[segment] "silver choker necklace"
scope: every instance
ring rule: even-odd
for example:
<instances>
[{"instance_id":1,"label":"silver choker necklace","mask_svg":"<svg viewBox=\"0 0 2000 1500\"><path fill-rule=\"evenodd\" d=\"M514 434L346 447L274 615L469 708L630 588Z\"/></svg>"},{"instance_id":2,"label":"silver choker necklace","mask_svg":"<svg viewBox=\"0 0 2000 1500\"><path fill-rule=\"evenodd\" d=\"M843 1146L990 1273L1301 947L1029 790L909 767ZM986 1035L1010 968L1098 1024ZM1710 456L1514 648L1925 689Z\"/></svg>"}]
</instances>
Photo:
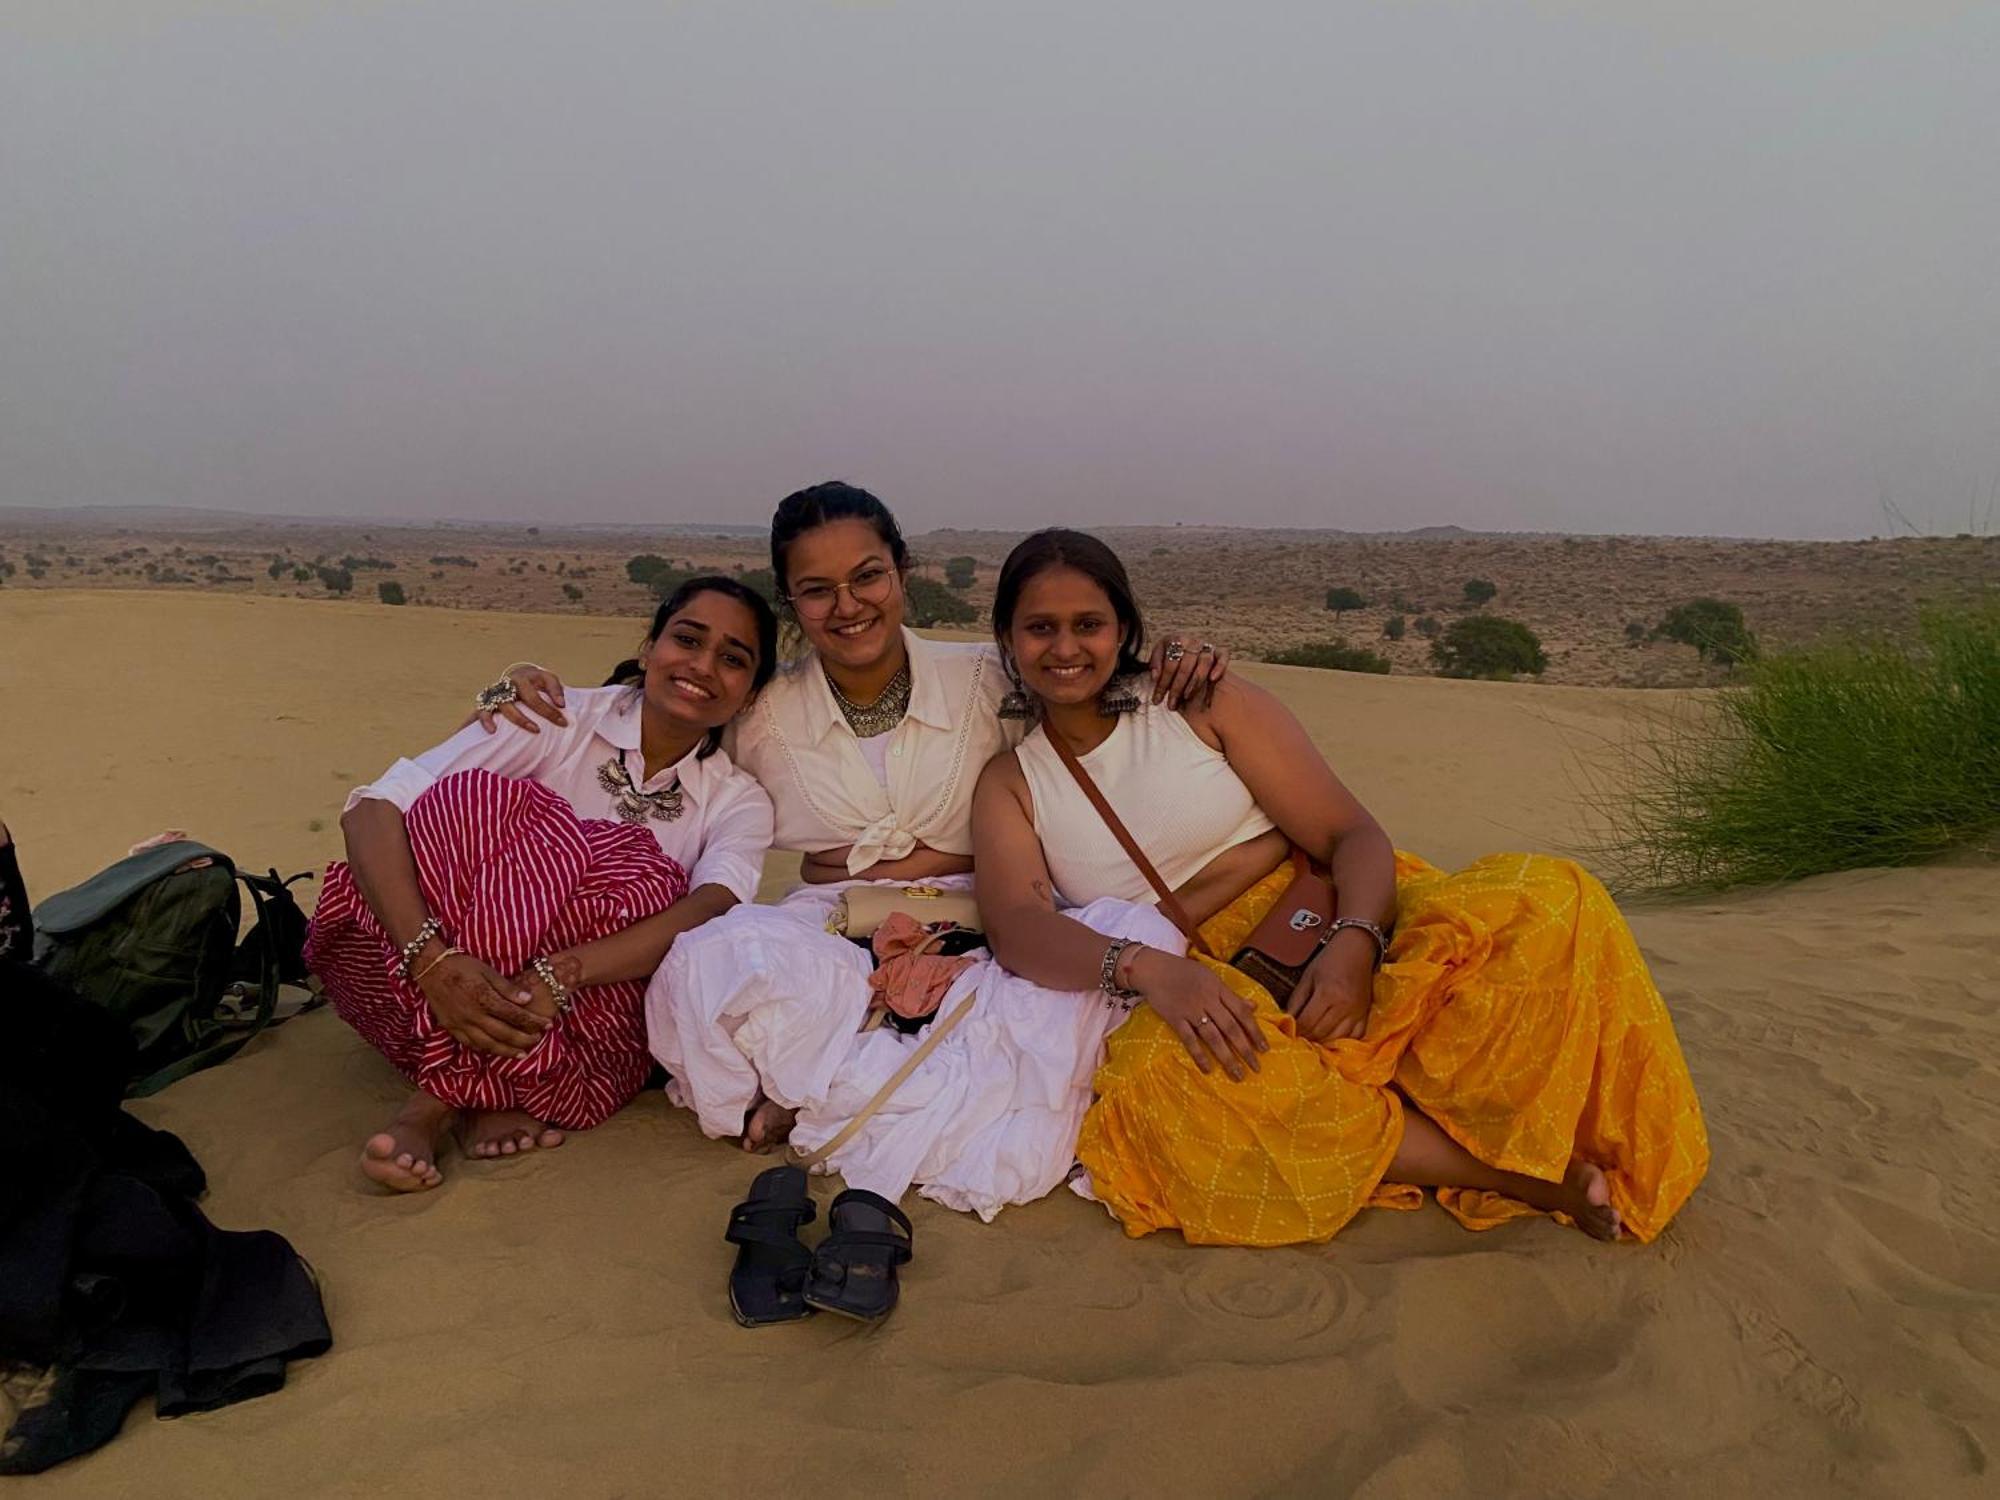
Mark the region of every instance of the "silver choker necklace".
<instances>
[{"instance_id":1,"label":"silver choker necklace","mask_svg":"<svg viewBox=\"0 0 2000 1500\"><path fill-rule=\"evenodd\" d=\"M683 815L684 799L678 776L669 787L656 792L645 792L635 786L621 756L614 755L599 767L597 776L600 786L612 797L616 816L625 823L640 824L650 819L671 822Z\"/></svg>"},{"instance_id":2,"label":"silver choker necklace","mask_svg":"<svg viewBox=\"0 0 2000 1500\"><path fill-rule=\"evenodd\" d=\"M830 674L826 674L826 681L840 711L855 735L863 739L872 738L894 729L907 714L912 692L912 675L907 659L876 700L865 705L855 703L843 693Z\"/></svg>"}]
</instances>

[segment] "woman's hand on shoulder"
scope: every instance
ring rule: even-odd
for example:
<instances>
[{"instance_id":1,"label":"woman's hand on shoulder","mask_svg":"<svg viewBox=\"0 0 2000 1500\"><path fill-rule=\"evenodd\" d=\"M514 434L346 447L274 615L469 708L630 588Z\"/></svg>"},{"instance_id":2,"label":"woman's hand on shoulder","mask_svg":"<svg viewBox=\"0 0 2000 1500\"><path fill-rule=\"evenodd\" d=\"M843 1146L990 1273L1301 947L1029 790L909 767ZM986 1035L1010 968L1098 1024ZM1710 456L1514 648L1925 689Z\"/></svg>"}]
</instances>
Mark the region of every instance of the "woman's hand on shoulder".
<instances>
[{"instance_id":1,"label":"woman's hand on shoulder","mask_svg":"<svg viewBox=\"0 0 2000 1500\"><path fill-rule=\"evenodd\" d=\"M488 734L494 733L499 719L503 718L530 733L540 733L537 718L559 726L566 726L568 721L563 711L565 700L563 684L557 674L532 664L516 664L503 680L513 683L516 694L515 700L492 708L478 708L472 716Z\"/></svg>"},{"instance_id":2,"label":"woman's hand on shoulder","mask_svg":"<svg viewBox=\"0 0 2000 1500\"><path fill-rule=\"evenodd\" d=\"M1179 631L1167 631L1156 643L1149 662L1153 682L1152 701L1180 708L1204 704L1210 699L1216 686L1227 677L1230 651L1197 637L1191 638Z\"/></svg>"}]
</instances>

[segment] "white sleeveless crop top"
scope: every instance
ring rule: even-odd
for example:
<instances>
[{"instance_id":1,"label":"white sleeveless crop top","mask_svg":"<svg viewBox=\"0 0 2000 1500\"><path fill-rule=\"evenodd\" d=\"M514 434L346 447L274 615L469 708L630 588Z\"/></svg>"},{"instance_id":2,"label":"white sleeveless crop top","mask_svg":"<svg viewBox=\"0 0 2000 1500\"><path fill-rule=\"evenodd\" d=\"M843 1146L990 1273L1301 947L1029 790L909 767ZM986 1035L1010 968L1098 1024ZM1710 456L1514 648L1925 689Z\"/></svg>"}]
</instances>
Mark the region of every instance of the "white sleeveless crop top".
<instances>
[{"instance_id":1,"label":"white sleeveless crop top","mask_svg":"<svg viewBox=\"0 0 2000 1500\"><path fill-rule=\"evenodd\" d=\"M1079 760L1169 887L1178 888L1218 855L1275 827L1222 753L1204 742L1179 712L1145 701L1137 711L1122 716L1109 738ZM1033 822L1059 895L1072 906L1108 896L1149 905L1158 897L1037 727L1015 750L1033 801Z\"/></svg>"}]
</instances>

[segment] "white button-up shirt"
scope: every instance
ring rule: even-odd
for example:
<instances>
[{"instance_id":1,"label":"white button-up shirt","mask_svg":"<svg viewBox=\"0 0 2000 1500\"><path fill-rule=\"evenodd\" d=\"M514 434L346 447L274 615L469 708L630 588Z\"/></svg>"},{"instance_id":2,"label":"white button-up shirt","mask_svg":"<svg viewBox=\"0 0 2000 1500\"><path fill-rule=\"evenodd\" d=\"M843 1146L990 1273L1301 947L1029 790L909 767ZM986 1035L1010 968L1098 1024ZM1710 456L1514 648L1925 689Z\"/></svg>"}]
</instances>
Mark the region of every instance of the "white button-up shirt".
<instances>
[{"instance_id":1,"label":"white button-up shirt","mask_svg":"<svg viewBox=\"0 0 2000 1500\"><path fill-rule=\"evenodd\" d=\"M681 815L670 821L648 818L644 824L664 851L688 872L690 889L713 883L745 902L754 900L774 829L772 801L754 777L735 765L725 749L700 758L697 750L652 777L645 778L641 744L641 694L631 687L566 689L567 727L543 722L537 735L501 720L491 736L475 723L415 759L400 759L378 779L349 793L346 809L367 798L389 801L405 812L424 791L446 775L476 769L534 781L563 796L581 818L616 820L615 797L599 782L599 769L609 760L621 761L638 790L657 793L679 781L683 798Z\"/></svg>"},{"instance_id":2,"label":"white button-up shirt","mask_svg":"<svg viewBox=\"0 0 2000 1500\"><path fill-rule=\"evenodd\" d=\"M971 854L971 797L980 771L993 755L1017 742L1024 727L996 717L1007 684L996 647L986 643L929 641L904 630L913 683L908 714L886 737L886 785L877 777L834 699L818 658L810 656L781 670L750 709L735 722L728 744L737 763L763 783L775 806L775 847L812 853L850 847L847 868L856 877L878 862L903 858L921 844L948 854Z\"/></svg>"}]
</instances>

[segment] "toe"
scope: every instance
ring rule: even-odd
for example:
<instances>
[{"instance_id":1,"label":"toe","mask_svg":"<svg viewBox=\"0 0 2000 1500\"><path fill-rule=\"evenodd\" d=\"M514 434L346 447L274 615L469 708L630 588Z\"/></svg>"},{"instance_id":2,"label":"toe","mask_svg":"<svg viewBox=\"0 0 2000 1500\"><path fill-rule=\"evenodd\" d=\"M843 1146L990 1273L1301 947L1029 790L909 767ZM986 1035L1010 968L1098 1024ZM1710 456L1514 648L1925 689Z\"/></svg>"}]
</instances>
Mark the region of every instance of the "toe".
<instances>
[{"instance_id":1,"label":"toe","mask_svg":"<svg viewBox=\"0 0 2000 1500\"><path fill-rule=\"evenodd\" d=\"M537 1140L537 1145L542 1149L553 1149L563 1144L566 1138L564 1133L560 1130L552 1127L543 1127Z\"/></svg>"}]
</instances>

